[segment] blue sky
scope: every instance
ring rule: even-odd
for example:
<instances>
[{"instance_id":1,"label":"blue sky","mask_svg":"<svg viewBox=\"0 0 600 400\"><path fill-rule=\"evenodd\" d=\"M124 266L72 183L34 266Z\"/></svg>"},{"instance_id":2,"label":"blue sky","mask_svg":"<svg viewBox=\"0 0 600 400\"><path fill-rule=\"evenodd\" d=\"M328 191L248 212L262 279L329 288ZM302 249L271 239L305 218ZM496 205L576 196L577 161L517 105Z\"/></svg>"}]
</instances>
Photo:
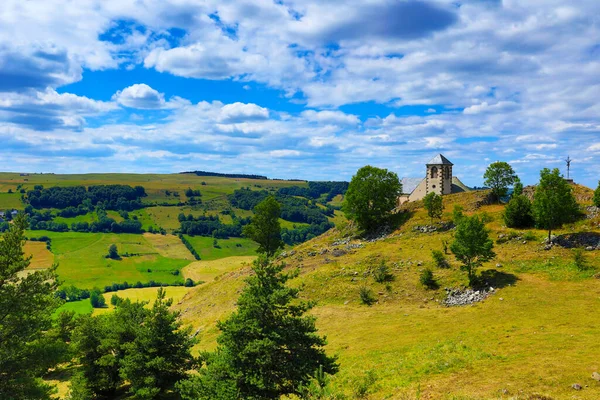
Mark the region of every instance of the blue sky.
<instances>
[{"instance_id":1,"label":"blue sky","mask_svg":"<svg viewBox=\"0 0 600 400\"><path fill-rule=\"evenodd\" d=\"M566 155L573 157L572 170L576 181L596 187L600 163L600 3L596 0L565 1L551 0L422 0L317 1L219 0L44 0L5 0L0 7L0 136L5 156L0 159L0 170L38 172L176 172L191 170L263 174L270 177L327 180L349 179L359 167L369 164L393 170L401 177L424 175L424 163L439 152L455 163L454 172L467 184L480 185L487 164L497 160L509 161L525 183L536 183L540 168L563 168Z\"/></svg>"}]
</instances>

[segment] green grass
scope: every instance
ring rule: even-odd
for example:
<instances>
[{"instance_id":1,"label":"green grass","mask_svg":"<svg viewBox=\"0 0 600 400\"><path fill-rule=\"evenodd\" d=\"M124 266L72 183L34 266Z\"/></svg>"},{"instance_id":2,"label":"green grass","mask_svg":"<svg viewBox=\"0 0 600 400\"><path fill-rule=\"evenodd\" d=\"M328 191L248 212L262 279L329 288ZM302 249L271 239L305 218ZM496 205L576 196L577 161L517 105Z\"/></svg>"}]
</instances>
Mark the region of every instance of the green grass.
<instances>
[{"instance_id":1,"label":"green grass","mask_svg":"<svg viewBox=\"0 0 600 400\"><path fill-rule=\"evenodd\" d=\"M61 280L66 285L72 284L81 288L101 287L115 283L121 283L126 281L133 284L138 281L145 282L152 280L165 283L179 282L183 279L181 275L177 276L171 272L178 271L190 262L189 260L169 258L160 255L157 249L142 235L123 234L87 233L77 233L73 232L61 233L42 231L33 231L28 234L49 236L52 240L52 251L55 255L55 260L59 265L57 272ZM129 253L141 254L133 257L124 257L120 260L113 260L105 258L109 246L113 243L117 245L120 254Z\"/></svg>"},{"instance_id":2,"label":"green grass","mask_svg":"<svg viewBox=\"0 0 600 400\"><path fill-rule=\"evenodd\" d=\"M213 247L213 237L193 236L184 235L185 236L200 256L202 260L214 260L227 257L236 256L242 256L255 255L258 245L250 239L240 238L218 239L218 244L220 248Z\"/></svg>"},{"instance_id":3,"label":"green grass","mask_svg":"<svg viewBox=\"0 0 600 400\"><path fill-rule=\"evenodd\" d=\"M63 312L74 312L77 314L91 314L94 310L91 304L90 299L81 300L72 302L67 302L57 309L54 314L55 316Z\"/></svg>"},{"instance_id":4,"label":"green grass","mask_svg":"<svg viewBox=\"0 0 600 400\"><path fill-rule=\"evenodd\" d=\"M10 210L15 209L20 210L24 209L24 205L21 200L21 193L10 193L4 192L0 194L0 210ZM15 190L13 187L13 191Z\"/></svg>"}]
</instances>

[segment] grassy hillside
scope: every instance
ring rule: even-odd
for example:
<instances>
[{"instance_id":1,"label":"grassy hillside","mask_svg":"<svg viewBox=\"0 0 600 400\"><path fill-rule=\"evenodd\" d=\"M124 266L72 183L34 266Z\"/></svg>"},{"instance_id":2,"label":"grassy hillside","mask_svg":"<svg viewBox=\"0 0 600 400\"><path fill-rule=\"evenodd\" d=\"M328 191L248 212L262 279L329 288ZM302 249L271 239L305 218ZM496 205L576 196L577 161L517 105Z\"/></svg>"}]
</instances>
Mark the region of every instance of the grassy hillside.
<instances>
[{"instance_id":1,"label":"grassy hillside","mask_svg":"<svg viewBox=\"0 0 600 400\"><path fill-rule=\"evenodd\" d=\"M451 267L447 269L436 269L431 257L431 250L442 250L444 242L452 241L452 231L424 233L414 227L431 223L419 203L408 204L405 223L386 237L371 242L351 236L349 244L333 244L353 231L345 226L296 247L293 255L284 259L289 268L299 268L300 274L294 284L303 285L303 296L318 303L314 311L320 332L328 336L328 351L339 356L341 370L332 380L333 390L354 399L364 390L371 399L397 398L448 399L566 399L600 399L600 384L590 378L591 373L600 369L600 361L596 350L600 329L597 312L600 302L600 261L595 252L585 252L592 269L581 271L574 265L572 250L556 247L548 251L540 244L547 233L533 229L517 232L504 227L501 219L502 205L486 205L486 195L483 191L444 196L445 212L444 220L448 220L454 203L464 206L468 213L485 214L494 242L502 235L516 238L494 246L498 257L484 265L480 272L487 282L497 290L485 301L473 305L449 308L442 305L446 288L460 288L467 284L466 276L452 256L447 256ZM218 332L214 324L233 310L245 277L251 273L250 267L241 265L238 269L223 268L219 278L191 290L176 308L182 311L183 319L201 331L201 341L197 349L213 349ZM583 220L563 227L557 234L586 231L600 232L598 220ZM392 283L376 283L372 274L382 260L390 266L395 278ZM420 270L432 267L440 289L427 291L419 282ZM360 304L359 291L365 287L372 291L378 302L371 307ZM588 201L590 189L577 187L577 197L584 203ZM578 392L570 387L579 382L584 388Z\"/></svg>"}]
</instances>

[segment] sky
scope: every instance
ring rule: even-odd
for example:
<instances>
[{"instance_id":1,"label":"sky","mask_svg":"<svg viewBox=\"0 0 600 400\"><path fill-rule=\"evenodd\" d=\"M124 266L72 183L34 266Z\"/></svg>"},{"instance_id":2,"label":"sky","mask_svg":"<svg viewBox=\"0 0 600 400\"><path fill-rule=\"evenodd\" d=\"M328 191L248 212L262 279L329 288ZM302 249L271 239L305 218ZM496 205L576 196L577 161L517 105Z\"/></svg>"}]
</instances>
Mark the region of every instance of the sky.
<instances>
[{"instance_id":1,"label":"sky","mask_svg":"<svg viewBox=\"0 0 600 400\"><path fill-rule=\"evenodd\" d=\"M424 0L414 1L392 0L234 0L3 0L0 5L0 167L2 171L72 173L105 172L170 173L193 170L267 175L272 178L323 180L349 180L358 168L367 164L388 169L403 177L424 177L426 162L440 152L454 163L454 174L470 185L482 185L484 170L492 161L508 161L526 184L536 183L541 168L559 168L566 174L564 158L571 156L574 181L596 188L600 169L600 0Z\"/></svg>"}]
</instances>

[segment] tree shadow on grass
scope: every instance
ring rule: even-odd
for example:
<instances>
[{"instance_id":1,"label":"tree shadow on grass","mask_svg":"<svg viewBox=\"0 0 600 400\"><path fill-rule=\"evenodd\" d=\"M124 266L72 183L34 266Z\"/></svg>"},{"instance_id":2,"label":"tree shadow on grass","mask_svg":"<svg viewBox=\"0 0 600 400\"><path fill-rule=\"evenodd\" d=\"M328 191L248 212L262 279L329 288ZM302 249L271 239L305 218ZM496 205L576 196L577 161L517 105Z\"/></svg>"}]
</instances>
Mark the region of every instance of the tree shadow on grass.
<instances>
[{"instance_id":1,"label":"tree shadow on grass","mask_svg":"<svg viewBox=\"0 0 600 400\"><path fill-rule=\"evenodd\" d=\"M496 270L497 269L490 269L481 272L478 281L478 286L499 288L503 288L510 285L514 285L519 280L517 276L513 274Z\"/></svg>"}]
</instances>

